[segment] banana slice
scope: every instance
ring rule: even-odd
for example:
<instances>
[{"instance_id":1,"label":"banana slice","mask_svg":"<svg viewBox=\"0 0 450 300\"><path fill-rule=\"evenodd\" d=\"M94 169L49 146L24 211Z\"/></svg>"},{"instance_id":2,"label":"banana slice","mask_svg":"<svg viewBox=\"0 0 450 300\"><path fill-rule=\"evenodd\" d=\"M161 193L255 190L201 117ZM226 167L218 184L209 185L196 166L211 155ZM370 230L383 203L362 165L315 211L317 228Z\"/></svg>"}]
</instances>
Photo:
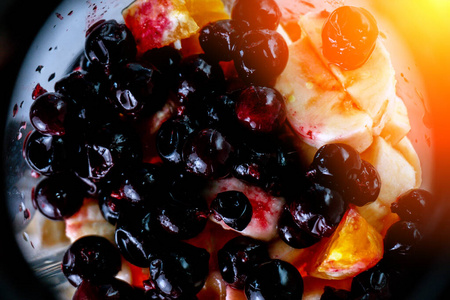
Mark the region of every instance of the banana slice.
<instances>
[{"instance_id":1,"label":"banana slice","mask_svg":"<svg viewBox=\"0 0 450 300\"><path fill-rule=\"evenodd\" d=\"M114 237L115 227L106 221L102 215L98 203L96 199L89 198L85 198L82 208L76 214L69 218L65 220L66 230L66 235L72 243L79 238L83 236L90 235L99 235L104 237L108 239L114 243Z\"/></svg>"},{"instance_id":2,"label":"banana slice","mask_svg":"<svg viewBox=\"0 0 450 300\"><path fill-rule=\"evenodd\" d=\"M393 113L388 120L380 134L386 141L393 145L395 145L399 142L408 134L411 129L410 121L409 121L407 108L403 101L400 97L396 97L394 103L394 109Z\"/></svg>"},{"instance_id":3,"label":"banana slice","mask_svg":"<svg viewBox=\"0 0 450 300\"><path fill-rule=\"evenodd\" d=\"M400 142L401 146L396 148L387 142L381 137L376 137L372 145L365 152L361 153L361 157L374 165L380 175L381 183L379 198L382 203L389 205L396 200L399 195L408 190L420 186L421 180L421 173L420 166L417 155L412 146L406 138Z\"/></svg>"},{"instance_id":4,"label":"banana slice","mask_svg":"<svg viewBox=\"0 0 450 300\"><path fill-rule=\"evenodd\" d=\"M286 68L278 78L275 87L282 93L286 100L287 116L290 124L304 142L316 148L328 143L342 142L352 146L360 153L369 147L373 139L373 121L369 114L355 106L349 94L345 92L342 86L322 61L314 50L310 40L304 37L289 46L289 58Z\"/></svg>"},{"instance_id":5,"label":"banana slice","mask_svg":"<svg viewBox=\"0 0 450 300\"><path fill-rule=\"evenodd\" d=\"M389 53L380 39L378 39L374 49L368 60L359 68L352 70L345 70L329 62L322 54L322 28L328 16L323 13L308 13L301 18L299 22L302 30L313 45L314 49L320 58L329 68L332 73L338 80L344 89L351 97L356 106L367 112L373 120L373 131L375 135L379 135L385 124L394 110L394 103L396 98L395 89L396 84L395 73L390 57Z\"/></svg>"}]
</instances>

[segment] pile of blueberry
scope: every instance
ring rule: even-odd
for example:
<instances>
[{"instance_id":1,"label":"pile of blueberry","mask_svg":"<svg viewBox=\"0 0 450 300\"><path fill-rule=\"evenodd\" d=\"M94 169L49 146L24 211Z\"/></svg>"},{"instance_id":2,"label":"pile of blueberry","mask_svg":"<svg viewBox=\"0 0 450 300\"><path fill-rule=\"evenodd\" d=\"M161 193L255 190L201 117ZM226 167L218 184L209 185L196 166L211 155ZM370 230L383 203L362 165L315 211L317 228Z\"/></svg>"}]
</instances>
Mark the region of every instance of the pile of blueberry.
<instances>
[{"instance_id":1,"label":"pile of blueberry","mask_svg":"<svg viewBox=\"0 0 450 300\"><path fill-rule=\"evenodd\" d=\"M82 237L70 246L63 259L62 268L69 282L77 288L73 299L194 299L204 285L209 272L210 252L184 242L202 232L212 213L235 230L242 231L250 221L253 209L245 195L237 191L220 192L209 206L202 193L211 180L233 177L264 189L269 193L287 199L279 225L280 238L294 248L305 248L332 234L350 204L363 205L377 198L381 182L374 167L361 159L355 150L343 144L326 145L319 150L310 166L304 166L294 138L287 125L283 97L272 85L287 63L288 49L284 40L276 31L280 18L280 11L275 2L267 0L235 1L231 19L212 22L200 30L199 41L204 53L184 57L171 46L151 50L137 57L135 40L126 26L113 20L97 22L88 30L83 54L70 73L56 83L54 92L43 91L30 108L30 119L35 129L26 139L24 150L25 159L33 170L45 176L34 189L33 202L43 215L54 220L63 220L72 216L82 207L84 197L96 198L104 218L115 227L115 245L99 235ZM303 281L298 269L286 262L269 258L267 243L243 236L227 241L216 257L223 278L232 288L244 290L248 299L302 299ZM386 238L386 259L404 256L421 236L415 225L421 218L411 208L429 197L419 190L394 205L393 209L404 220L392 227ZM132 264L149 270L150 276L144 283L144 291L115 278L120 269L122 257ZM373 286L372 273L385 276L383 264L356 277L352 293L372 295L385 290ZM154 136L147 133L149 122L163 109L170 109L170 116L162 124ZM219 62L232 61L237 75L226 77ZM322 299L330 299L346 292L327 288ZM148 163L152 150L157 152L158 162ZM411 238L401 239L405 230Z\"/></svg>"}]
</instances>

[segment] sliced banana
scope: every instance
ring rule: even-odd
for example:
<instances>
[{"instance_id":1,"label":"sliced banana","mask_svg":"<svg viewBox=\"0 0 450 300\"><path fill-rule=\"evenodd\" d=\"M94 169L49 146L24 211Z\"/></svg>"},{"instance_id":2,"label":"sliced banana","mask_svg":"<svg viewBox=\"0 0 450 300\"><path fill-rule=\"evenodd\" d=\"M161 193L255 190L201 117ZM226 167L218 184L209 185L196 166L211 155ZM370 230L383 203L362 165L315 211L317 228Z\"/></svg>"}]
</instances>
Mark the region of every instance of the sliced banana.
<instances>
[{"instance_id":1,"label":"sliced banana","mask_svg":"<svg viewBox=\"0 0 450 300\"><path fill-rule=\"evenodd\" d=\"M411 128L410 122L408 116L408 112L406 106L403 101L400 97L396 97L394 103L394 108L393 113L387 121L383 129L380 134L386 141L393 145L395 145L399 142L410 132Z\"/></svg>"},{"instance_id":2,"label":"sliced banana","mask_svg":"<svg viewBox=\"0 0 450 300\"><path fill-rule=\"evenodd\" d=\"M327 19L326 15L322 13L309 13L300 18L299 23L303 31L313 45L314 49L320 58L328 67L331 72L338 80L344 89L351 97L356 106L367 112L373 120L373 131L375 135L379 135L386 122L394 109L394 103L396 98L395 89L396 84L395 73L390 57L389 53L380 39L377 40L374 50L368 60L359 68L352 70L345 70L329 62L322 54L322 38L321 34L323 25Z\"/></svg>"},{"instance_id":3,"label":"sliced banana","mask_svg":"<svg viewBox=\"0 0 450 300\"><path fill-rule=\"evenodd\" d=\"M410 189L420 186L420 165L416 159L417 154L412 147L409 147L407 138L401 143L402 147L396 148L387 142L381 137L376 137L373 143L365 152L361 153L361 157L371 163L377 170L380 176L381 184L379 198L382 203L389 205L396 200L399 195Z\"/></svg>"},{"instance_id":4,"label":"sliced banana","mask_svg":"<svg viewBox=\"0 0 450 300\"><path fill-rule=\"evenodd\" d=\"M309 40L304 37L289 46L289 58L286 68L278 78L275 86L286 99L287 117L292 127L304 142L316 148L328 143L342 142L350 145L360 152L368 148L373 141L373 120L367 113L355 106L350 96L344 90L342 86L320 59Z\"/></svg>"}]
</instances>

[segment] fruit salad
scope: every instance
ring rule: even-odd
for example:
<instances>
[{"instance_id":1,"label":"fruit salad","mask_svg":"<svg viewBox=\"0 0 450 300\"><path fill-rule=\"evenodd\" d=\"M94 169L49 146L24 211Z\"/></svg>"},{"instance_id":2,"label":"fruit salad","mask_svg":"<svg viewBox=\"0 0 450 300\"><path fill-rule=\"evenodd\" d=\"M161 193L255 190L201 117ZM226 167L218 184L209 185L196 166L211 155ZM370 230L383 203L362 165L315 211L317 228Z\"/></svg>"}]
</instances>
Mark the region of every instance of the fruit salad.
<instances>
[{"instance_id":1,"label":"fruit salad","mask_svg":"<svg viewBox=\"0 0 450 300\"><path fill-rule=\"evenodd\" d=\"M59 291L61 299L273 299L399 299L406 295L406 287L418 279L412 263L419 257L426 222L433 203L431 193L422 187L422 172L419 157L408 136L411 128L407 107L397 92L396 74L375 17L365 8L347 5L318 10L279 0L136 0L122 11L122 19L101 19L87 28L83 52L66 75L54 83L54 90L36 89L28 116L34 130L24 140L23 155L32 173L39 181L32 191L33 204L39 212L28 226L43 239L41 247L63 243L61 267L66 283Z\"/></svg>"}]
</instances>

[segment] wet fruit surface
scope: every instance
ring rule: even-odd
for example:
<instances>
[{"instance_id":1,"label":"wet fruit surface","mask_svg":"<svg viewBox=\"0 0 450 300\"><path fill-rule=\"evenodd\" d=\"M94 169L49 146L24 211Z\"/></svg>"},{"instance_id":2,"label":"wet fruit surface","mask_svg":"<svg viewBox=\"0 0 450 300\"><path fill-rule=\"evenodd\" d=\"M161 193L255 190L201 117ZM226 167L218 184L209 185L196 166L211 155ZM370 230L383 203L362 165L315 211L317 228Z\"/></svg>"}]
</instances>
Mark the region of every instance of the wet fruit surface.
<instances>
[{"instance_id":1,"label":"wet fruit surface","mask_svg":"<svg viewBox=\"0 0 450 300\"><path fill-rule=\"evenodd\" d=\"M323 54L335 67L320 60L311 31L302 16L302 38L293 44L277 31L281 18L277 3L267 0L234 1L231 19L218 18L226 12L200 17L196 12L216 10L202 1L137 0L122 13L132 30L113 20L100 21L88 29L84 52L65 76L55 83L55 92L40 92L29 113L35 130L26 138L23 154L30 167L44 177L34 190L33 203L47 218L66 221L67 234L74 243L66 252L62 270L76 288L74 299L233 299L300 299L304 293L304 276L323 290L322 299L368 299L396 295L407 280L400 275L422 245L422 231L430 201L429 192L414 188L399 197L386 198L380 189L389 184L370 144L389 135L378 136L384 122L392 122L387 103L385 117L371 115L373 109L349 97L340 77L330 70L357 68L365 63L377 42L378 29L370 14L360 8L344 7L337 9L316 33L323 38ZM339 115L341 123L360 122L350 116L360 110L372 126L377 121L377 130L362 133L333 132L335 126L316 128L314 121L324 122ZM414 152L405 151L406 145L385 141L408 164L414 164ZM278 80L291 58L298 67L287 72L285 85L278 85ZM304 111L312 117L301 123L291 122ZM304 98L309 102L301 111L291 109ZM315 134L322 129L332 138L323 140ZM386 229L398 215L401 221ZM325 20L324 13L311 21ZM133 286L116 279L125 277ZM289 94L289 89L300 90L299 94ZM93 231L106 237L91 237ZM384 241L379 231L387 231ZM352 82L358 84L361 78L354 77ZM159 21L162 28L152 27ZM161 11L161 18L153 18Z\"/></svg>"},{"instance_id":2,"label":"wet fruit surface","mask_svg":"<svg viewBox=\"0 0 450 300\"><path fill-rule=\"evenodd\" d=\"M366 9L349 6L342 6L331 13L322 30L323 54L329 61L345 69L355 69L362 65L370 56L374 48L378 34L378 29L376 21L372 15Z\"/></svg>"},{"instance_id":3,"label":"wet fruit surface","mask_svg":"<svg viewBox=\"0 0 450 300\"><path fill-rule=\"evenodd\" d=\"M100 236L86 236L79 239L71 245L64 255L62 265L62 269L64 274L72 285L79 286L84 281L90 281L94 283L102 283L111 281L121 268L121 257L117 248L109 241L105 238Z\"/></svg>"},{"instance_id":4,"label":"wet fruit surface","mask_svg":"<svg viewBox=\"0 0 450 300\"><path fill-rule=\"evenodd\" d=\"M253 270L246 281L245 288L245 293L248 299L272 299L276 298L285 299L301 299L303 292L303 280L298 270L290 264L280 260L272 260L262 264Z\"/></svg>"}]
</instances>

